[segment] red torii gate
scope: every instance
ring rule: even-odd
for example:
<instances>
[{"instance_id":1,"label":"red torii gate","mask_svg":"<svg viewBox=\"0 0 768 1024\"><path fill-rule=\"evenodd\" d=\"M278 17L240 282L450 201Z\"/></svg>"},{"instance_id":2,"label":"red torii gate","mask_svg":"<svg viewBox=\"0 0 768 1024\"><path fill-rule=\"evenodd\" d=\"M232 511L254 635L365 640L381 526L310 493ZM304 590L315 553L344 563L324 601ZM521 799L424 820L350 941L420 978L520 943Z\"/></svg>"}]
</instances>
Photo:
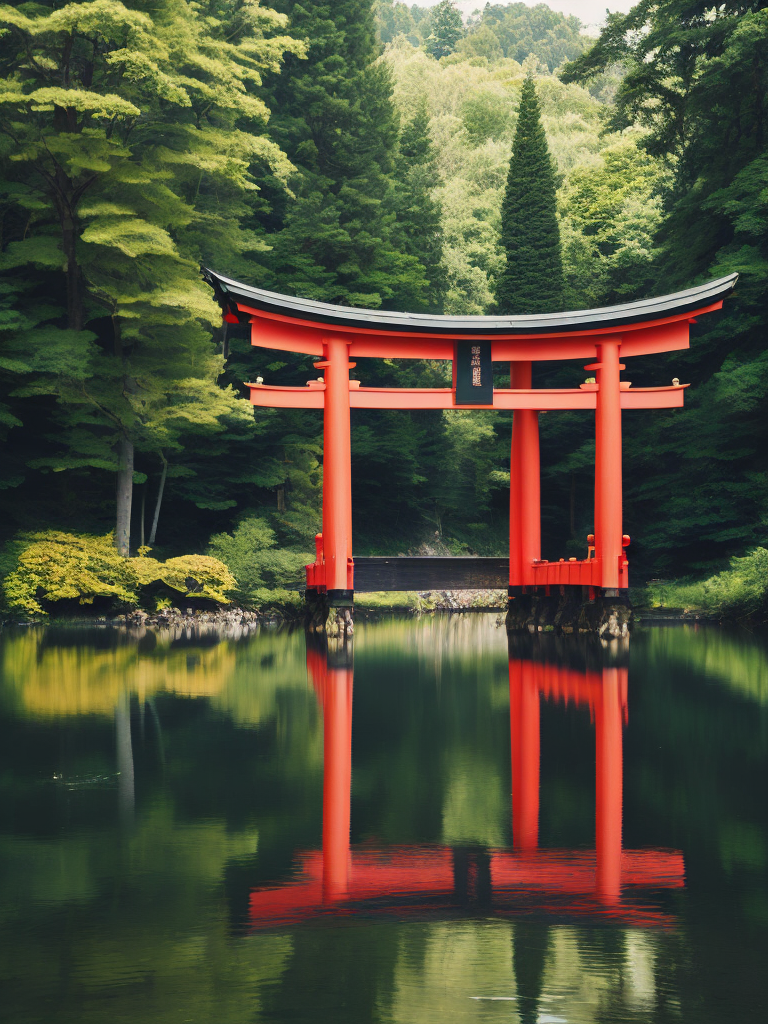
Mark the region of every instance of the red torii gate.
<instances>
[{"instance_id":1,"label":"red torii gate","mask_svg":"<svg viewBox=\"0 0 768 1024\"><path fill-rule=\"evenodd\" d=\"M350 604L354 590L351 502L350 412L352 408L514 410L511 456L509 580L510 596L530 590L577 584L613 597L628 586L627 544L622 525L622 410L682 407L685 384L637 389L621 380L622 358L689 348L689 326L697 316L720 308L738 279L736 274L672 295L593 310L531 316L438 316L351 308L287 296L251 287L205 269L202 274L214 289L227 322L250 323L252 344L263 348L316 355L323 377L299 388L248 384L253 405L324 410L323 523L314 564L307 567L307 589L326 593L330 604ZM587 559L552 562L541 560L538 412L587 409L595 413L596 448L594 526ZM450 389L368 388L348 376L358 357L452 360L453 380ZM596 380L570 389L532 389L532 362L570 359L591 361L584 367ZM492 362L511 363L510 389L492 388ZM467 387L462 380L462 370L470 374Z\"/></svg>"},{"instance_id":2,"label":"red torii gate","mask_svg":"<svg viewBox=\"0 0 768 1024\"><path fill-rule=\"evenodd\" d=\"M353 669L351 663L330 665L324 651L307 648L307 668L325 717L322 851L299 852L297 877L285 884L252 890L249 902L249 921L253 930L288 925L329 913L433 914L485 900L484 911L503 915L547 914L560 918L608 918L633 926L668 927L674 921L642 896L648 891L684 887L684 864L681 852L656 849L622 850L622 726L627 720L627 668L606 668L596 671L570 669L509 655L513 848L468 852L444 846L350 846ZM541 850L538 846L539 780L539 706L541 697L589 706L595 723L596 761L596 809L595 850Z\"/></svg>"}]
</instances>

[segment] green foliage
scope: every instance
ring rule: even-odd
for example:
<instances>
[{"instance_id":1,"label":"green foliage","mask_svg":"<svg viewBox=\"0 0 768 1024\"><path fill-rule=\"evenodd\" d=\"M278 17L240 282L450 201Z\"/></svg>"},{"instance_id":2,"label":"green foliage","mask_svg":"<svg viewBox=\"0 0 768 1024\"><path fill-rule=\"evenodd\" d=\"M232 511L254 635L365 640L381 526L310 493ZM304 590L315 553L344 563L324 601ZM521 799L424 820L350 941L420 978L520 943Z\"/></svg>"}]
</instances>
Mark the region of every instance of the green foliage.
<instances>
[{"instance_id":1,"label":"green foliage","mask_svg":"<svg viewBox=\"0 0 768 1024\"><path fill-rule=\"evenodd\" d=\"M263 259L267 285L281 291L346 305L416 309L429 303L429 282L419 258L398 248L394 227L392 175L398 131L388 66L378 61L371 5L365 0L345 0L330 7L315 2L305 5L283 0L282 6L291 17L293 30L308 41L307 60L288 57L285 74L270 78L269 101L275 113L270 126L299 171L290 181L296 197L284 203L279 217L270 211L264 222L271 251Z\"/></svg>"},{"instance_id":2,"label":"green foliage","mask_svg":"<svg viewBox=\"0 0 768 1024\"><path fill-rule=\"evenodd\" d=\"M469 17L465 29L455 5L444 2L431 8L407 5L396 0L376 0L374 7L377 36L383 44L390 44L399 37L405 38L412 46L421 47L438 58L455 52L469 59L493 64L507 57L521 64L531 54L551 72L566 60L571 60L583 53L592 40L581 32L581 24L576 17L567 17L541 3L531 7L521 2L486 6ZM438 46L444 39L444 49L433 54L433 48Z\"/></svg>"},{"instance_id":3,"label":"green foliage","mask_svg":"<svg viewBox=\"0 0 768 1024\"><path fill-rule=\"evenodd\" d=\"M432 10L431 15L430 33L425 42L426 52L437 59L447 56L452 53L464 33L461 15L452 0L439 0Z\"/></svg>"},{"instance_id":4,"label":"green foliage","mask_svg":"<svg viewBox=\"0 0 768 1024\"><path fill-rule=\"evenodd\" d=\"M656 238L663 220L663 197L669 182L669 173L663 164L649 156L642 146L643 136L638 130L628 129L619 137L610 139L600 153L600 165L584 165L574 168L558 191L558 202L563 230L563 259L566 276L565 308L592 308L609 303L616 303L652 294L655 287L655 261L661 254Z\"/></svg>"},{"instance_id":5,"label":"green foliage","mask_svg":"<svg viewBox=\"0 0 768 1024\"><path fill-rule=\"evenodd\" d=\"M708 6L665 0L659 4L639 3L626 15L611 15L596 47L564 69L564 80L588 82L620 62L624 70L609 123L618 129L630 124L642 128L642 144L651 155L665 158L672 172L670 184L662 190L662 221L656 234L650 276L643 272L645 290L663 294L737 269L741 276L735 296L727 302L723 318L710 317L692 332L692 352L671 355L658 361L663 377L677 376L693 383L684 411L647 422L639 429L624 465L629 485L624 501L630 513L641 522L655 521L661 527L650 533L644 558L664 575L713 568L735 552L763 543L768 515L768 424L759 401L765 389L764 345L768 248L765 214L765 96L768 89L768 11L763 3Z\"/></svg>"},{"instance_id":6,"label":"green foliage","mask_svg":"<svg viewBox=\"0 0 768 1024\"><path fill-rule=\"evenodd\" d=\"M263 131L270 112L259 94L263 72L278 68L284 52L303 53L304 45L282 34L286 19L257 2L214 1L202 7L180 0L157 5L149 12L112 0L0 10L4 33L0 95L0 155L6 204L2 263L9 276L3 356L12 418L25 422L29 397L57 396L46 430L48 443L26 468L82 474L86 470L124 471L118 499L118 542L127 555L133 451L152 462L165 451L182 452L181 434L214 432L237 398L216 388L222 365L211 344L211 327L220 323L220 313L198 271L198 261L263 249L263 243L241 225L255 204L254 163L269 166L276 180L285 181L291 164ZM195 398L182 413L183 395Z\"/></svg>"},{"instance_id":7,"label":"green foliage","mask_svg":"<svg viewBox=\"0 0 768 1024\"><path fill-rule=\"evenodd\" d=\"M421 262L429 283L422 305L409 308L415 311L442 313L447 282L444 265L442 209L434 194L440 183L436 154L429 132L429 113L426 101L422 101L413 118L404 125L400 138L398 159L395 168L396 179L394 208L396 216L395 236L402 251Z\"/></svg>"},{"instance_id":8,"label":"green foliage","mask_svg":"<svg viewBox=\"0 0 768 1024\"><path fill-rule=\"evenodd\" d=\"M682 607L688 609L700 609L716 613L726 618L738 618L747 617L764 619L768 614L768 549L759 547L743 557L732 557L729 568L699 583L666 583L652 582L648 586L652 607Z\"/></svg>"},{"instance_id":9,"label":"green foliage","mask_svg":"<svg viewBox=\"0 0 768 1024\"><path fill-rule=\"evenodd\" d=\"M28 614L46 614L41 601L50 602L75 599L81 604L91 604L96 597L106 597L120 603L137 604L136 579L127 561L118 555L112 534L102 537L80 536L52 531L19 536L9 547L14 566L3 582L4 603L11 611L20 610Z\"/></svg>"},{"instance_id":10,"label":"green foliage","mask_svg":"<svg viewBox=\"0 0 768 1024\"><path fill-rule=\"evenodd\" d=\"M496 284L496 308L503 314L555 312L561 308L563 295L563 278L560 236L556 213L555 182L554 171L541 118L533 78L527 77L523 86L517 124L504 199L502 204L500 242L506 259Z\"/></svg>"},{"instance_id":11,"label":"green foliage","mask_svg":"<svg viewBox=\"0 0 768 1024\"><path fill-rule=\"evenodd\" d=\"M391 42L400 35L405 36L412 45L417 46L423 44L429 32L430 17L431 11L427 8L421 8L416 5L410 6L398 0L375 0L373 7L377 37L380 43L385 44Z\"/></svg>"},{"instance_id":12,"label":"green foliage","mask_svg":"<svg viewBox=\"0 0 768 1024\"><path fill-rule=\"evenodd\" d=\"M236 581L235 597L238 603L247 606L258 606L286 598L289 592L298 590L304 581L304 566L314 560L314 556L277 547L275 532L264 518L252 516L242 519L231 534L223 533L210 537L209 552L214 562L218 559L230 568Z\"/></svg>"},{"instance_id":13,"label":"green foliage","mask_svg":"<svg viewBox=\"0 0 768 1024\"><path fill-rule=\"evenodd\" d=\"M229 603L228 593L236 588L237 582L223 562L208 556L189 555L168 559L164 564L146 556L126 559L118 555L113 533L102 537L48 531L19 535L5 546L0 562L4 571L2 583L3 602L8 611L39 615L47 614L50 605L67 600L90 605L99 597L118 605L137 605L140 601L140 589L159 582L190 597L207 599L223 604Z\"/></svg>"},{"instance_id":14,"label":"green foliage","mask_svg":"<svg viewBox=\"0 0 768 1024\"><path fill-rule=\"evenodd\" d=\"M530 8L527 4L519 3L485 5L480 18L457 48L468 55L483 56L490 60L506 57L521 63L532 53L551 73L566 60L571 60L584 52L590 40L582 34L580 21L574 16L565 16L542 3Z\"/></svg>"},{"instance_id":15,"label":"green foliage","mask_svg":"<svg viewBox=\"0 0 768 1024\"><path fill-rule=\"evenodd\" d=\"M236 590L237 581L227 566L221 560L205 555L185 555L170 558L163 564L161 580L168 586L181 593L193 595L197 598L206 598L222 604L230 603L230 593Z\"/></svg>"},{"instance_id":16,"label":"green foliage","mask_svg":"<svg viewBox=\"0 0 768 1024\"><path fill-rule=\"evenodd\" d=\"M253 283L339 303L457 314L485 314L506 289L522 313L554 307L588 308L670 291L736 269L741 275L736 297L693 329L691 350L641 362L628 373L636 384L664 384L674 377L693 383L683 410L625 415L625 524L632 537L632 577L711 572L733 554L764 543L768 509L768 364L764 344L768 286L768 165L764 134L768 24L765 4L640 3L628 14L612 16L593 50L575 22L540 5L488 5L462 28L450 3L428 9L385 0L341 0L336 4L280 0L271 11L250 0L163 0L151 9L132 0L3 7L0 64L0 522L4 537L56 529L103 535L115 521L115 473L125 529L132 524L133 545L151 530L163 479L158 537L163 559L201 548L212 534L234 537L243 509L275 533L265 552L309 550L320 523L321 423L312 411L254 410L243 400L242 382L260 375L273 384L303 384L317 373L310 357L251 349L245 327L219 327L219 314L197 273L200 260ZM425 540L491 553L505 550L509 418L356 410L352 422L355 551L415 550ZM544 556L581 554L592 524L592 418L566 413L541 417ZM446 386L446 364L365 360L354 373L367 385ZM584 379L579 367L537 367L536 385L573 386ZM438 60L428 53L444 14L461 35ZM538 154L540 173L515 178L525 139ZM164 561L145 558L140 573L157 590ZM251 583L249 594L279 584L279 572ZM560 79L551 70L576 56ZM517 206L504 192L517 179ZM561 238L562 292L556 251Z\"/></svg>"}]
</instances>

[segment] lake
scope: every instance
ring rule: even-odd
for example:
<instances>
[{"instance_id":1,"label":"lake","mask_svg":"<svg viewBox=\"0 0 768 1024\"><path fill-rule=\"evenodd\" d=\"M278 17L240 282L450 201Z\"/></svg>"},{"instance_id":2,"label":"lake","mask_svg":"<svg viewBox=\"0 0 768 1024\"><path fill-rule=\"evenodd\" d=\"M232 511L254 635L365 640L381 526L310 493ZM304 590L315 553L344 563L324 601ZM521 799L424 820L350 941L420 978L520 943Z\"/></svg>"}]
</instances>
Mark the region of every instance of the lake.
<instances>
[{"instance_id":1,"label":"lake","mask_svg":"<svg viewBox=\"0 0 768 1024\"><path fill-rule=\"evenodd\" d=\"M638 628L627 646L543 635L508 638L496 615L476 613L357 623L352 655L308 647L303 633L273 629L242 636L134 633L104 627L11 629L0 633L0 1020L18 1024L71 1022L337 1024L443 1024L757 1021L768 1003L768 644L750 633L687 625Z\"/></svg>"}]
</instances>

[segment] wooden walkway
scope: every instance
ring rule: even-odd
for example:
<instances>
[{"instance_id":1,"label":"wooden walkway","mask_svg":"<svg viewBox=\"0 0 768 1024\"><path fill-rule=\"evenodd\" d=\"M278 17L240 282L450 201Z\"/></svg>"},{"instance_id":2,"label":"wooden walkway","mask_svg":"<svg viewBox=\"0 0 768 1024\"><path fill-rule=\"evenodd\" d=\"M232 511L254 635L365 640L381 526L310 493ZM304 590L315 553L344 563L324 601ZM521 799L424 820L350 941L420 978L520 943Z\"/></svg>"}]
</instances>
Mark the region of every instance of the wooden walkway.
<instances>
[{"instance_id":1,"label":"wooden walkway","mask_svg":"<svg viewBox=\"0 0 768 1024\"><path fill-rule=\"evenodd\" d=\"M398 591L507 589L509 581L509 559L505 557L450 557L434 556L412 557L358 557L354 557L354 589L356 593Z\"/></svg>"}]
</instances>

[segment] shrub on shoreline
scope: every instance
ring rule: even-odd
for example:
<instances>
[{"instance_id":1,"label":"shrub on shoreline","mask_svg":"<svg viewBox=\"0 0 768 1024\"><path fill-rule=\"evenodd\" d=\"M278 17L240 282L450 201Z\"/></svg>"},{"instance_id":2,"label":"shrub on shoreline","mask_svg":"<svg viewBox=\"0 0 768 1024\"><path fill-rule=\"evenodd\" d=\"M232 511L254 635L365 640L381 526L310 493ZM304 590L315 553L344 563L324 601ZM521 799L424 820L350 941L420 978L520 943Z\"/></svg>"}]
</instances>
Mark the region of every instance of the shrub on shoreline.
<instances>
[{"instance_id":1,"label":"shrub on shoreline","mask_svg":"<svg viewBox=\"0 0 768 1024\"><path fill-rule=\"evenodd\" d=\"M745 556L732 558L728 569L700 582L684 583L651 583L648 588L652 607L679 607L705 610L720 615L724 618L765 618L768 614L768 548L758 547Z\"/></svg>"},{"instance_id":2,"label":"shrub on shoreline","mask_svg":"<svg viewBox=\"0 0 768 1024\"><path fill-rule=\"evenodd\" d=\"M134 607L165 586L190 598L209 600L219 604L230 604L230 595L237 587L237 581L224 562L209 556L189 555L169 559L164 563L142 554L138 557L125 559L117 553L112 533L105 536L80 535L51 530L19 535L6 545L0 559L3 604L8 611L37 615L47 615L47 606L62 601L75 601L80 605L90 605L97 599L106 599L117 605Z\"/></svg>"},{"instance_id":3,"label":"shrub on shoreline","mask_svg":"<svg viewBox=\"0 0 768 1024\"><path fill-rule=\"evenodd\" d=\"M237 581L237 587L232 598L245 607L258 607L264 604L287 603L292 604L296 593L304 583L304 566L314 560L314 555L277 547L275 533L266 520L255 516L242 519L232 534L222 533L212 536L208 548L208 554L220 560L229 567Z\"/></svg>"}]
</instances>

